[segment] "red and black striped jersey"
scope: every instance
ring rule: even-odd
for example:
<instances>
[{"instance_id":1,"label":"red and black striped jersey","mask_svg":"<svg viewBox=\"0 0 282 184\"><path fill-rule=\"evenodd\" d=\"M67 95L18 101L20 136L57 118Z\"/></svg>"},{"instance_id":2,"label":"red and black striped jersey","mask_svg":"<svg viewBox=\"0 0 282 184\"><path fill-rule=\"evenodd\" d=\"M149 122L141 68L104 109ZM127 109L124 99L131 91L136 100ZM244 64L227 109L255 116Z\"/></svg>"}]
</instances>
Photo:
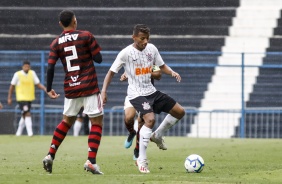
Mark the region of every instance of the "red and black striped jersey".
<instances>
[{"instance_id":1,"label":"red and black striped jersey","mask_svg":"<svg viewBox=\"0 0 282 184\"><path fill-rule=\"evenodd\" d=\"M96 54L100 52L101 48L96 41L94 36L90 32L86 31L76 30L71 31L65 31L60 35L51 43L48 61L48 64L56 64L57 60L60 59L65 71L64 86L65 98L75 98L79 97L88 96L100 92L95 68L93 58Z\"/></svg>"}]
</instances>

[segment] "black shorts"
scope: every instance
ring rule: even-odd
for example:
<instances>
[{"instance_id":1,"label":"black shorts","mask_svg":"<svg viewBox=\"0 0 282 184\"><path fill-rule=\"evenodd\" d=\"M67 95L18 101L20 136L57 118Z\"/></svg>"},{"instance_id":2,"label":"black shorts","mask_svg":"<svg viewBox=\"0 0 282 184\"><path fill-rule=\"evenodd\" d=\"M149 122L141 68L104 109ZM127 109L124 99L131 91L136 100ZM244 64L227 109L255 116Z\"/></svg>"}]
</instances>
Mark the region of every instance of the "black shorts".
<instances>
[{"instance_id":1,"label":"black shorts","mask_svg":"<svg viewBox=\"0 0 282 184\"><path fill-rule=\"evenodd\" d=\"M22 113L23 114L27 112L30 112L31 108L31 101L18 101L18 104L20 109Z\"/></svg>"},{"instance_id":2,"label":"black shorts","mask_svg":"<svg viewBox=\"0 0 282 184\"><path fill-rule=\"evenodd\" d=\"M162 112L170 113L168 112L173 108L176 103L176 101L172 98L166 94L163 93L159 91L156 91L156 92L148 96L140 96L134 99L130 100L130 102L134 107L137 111L137 112L142 114L143 115L152 112L159 114Z\"/></svg>"}]
</instances>

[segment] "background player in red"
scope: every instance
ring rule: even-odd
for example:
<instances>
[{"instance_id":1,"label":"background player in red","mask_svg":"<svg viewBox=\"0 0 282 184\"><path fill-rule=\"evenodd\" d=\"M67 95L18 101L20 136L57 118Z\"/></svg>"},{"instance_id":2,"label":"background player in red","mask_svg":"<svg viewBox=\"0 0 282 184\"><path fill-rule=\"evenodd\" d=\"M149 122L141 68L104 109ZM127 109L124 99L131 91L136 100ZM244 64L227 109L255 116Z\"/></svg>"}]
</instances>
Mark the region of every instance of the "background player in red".
<instances>
[{"instance_id":1,"label":"background player in red","mask_svg":"<svg viewBox=\"0 0 282 184\"><path fill-rule=\"evenodd\" d=\"M95 37L91 33L87 31L76 30L77 26L77 22L76 17L72 11L68 10L64 10L59 15L59 25L63 28L63 32L51 43L48 62L47 77L47 93L51 99L57 99L59 96L52 87L55 65L58 59L60 59L65 71L64 86L65 97L64 102L63 120L58 125L54 132L53 137L49 151L47 155L43 160L43 168L48 172L52 173L52 167L56 152L66 136L68 131L74 123L77 115L82 106L84 106L83 113L88 115L92 125L88 137L88 158L84 165L84 169L93 173L94 174L103 174L96 163L96 158L102 134L103 112L104 114L95 68L93 61L100 63L102 62L102 56L100 53L101 48L96 41Z\"/></svg>"}]
</instances>

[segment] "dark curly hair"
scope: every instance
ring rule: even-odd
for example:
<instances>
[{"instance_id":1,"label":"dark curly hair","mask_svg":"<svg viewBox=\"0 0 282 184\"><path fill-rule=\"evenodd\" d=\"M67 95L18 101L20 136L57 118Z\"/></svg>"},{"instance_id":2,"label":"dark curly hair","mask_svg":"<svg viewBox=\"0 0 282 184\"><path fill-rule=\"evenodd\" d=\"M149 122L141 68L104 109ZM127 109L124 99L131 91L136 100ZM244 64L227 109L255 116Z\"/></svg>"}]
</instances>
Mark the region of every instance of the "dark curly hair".
<instances>
[{"instance_id":1,"label":"dark curly hair","mask_svg":"<svg viewBox=\"0 0 282 184\"><path fill-rule=\"evenodd\" d=\"M62 24L64 27L68 27L70 24L74 15L75 15L73 11L69 10L62 10L64 11L60 12L59 16L59 20Z\"/></svg>"},{"instance_id":2,"label":"dark curly hair","mask_svg":"<svg viewBox=\"0 0 282 184\"><path fill-rule=\"evenodd\" d=\"M143 24L136 24L133 29L133 33L134 35L138 35L139 32L145 33L149 34L150 33L150 29L147 25Z\"/></svg>"}]
</instances>

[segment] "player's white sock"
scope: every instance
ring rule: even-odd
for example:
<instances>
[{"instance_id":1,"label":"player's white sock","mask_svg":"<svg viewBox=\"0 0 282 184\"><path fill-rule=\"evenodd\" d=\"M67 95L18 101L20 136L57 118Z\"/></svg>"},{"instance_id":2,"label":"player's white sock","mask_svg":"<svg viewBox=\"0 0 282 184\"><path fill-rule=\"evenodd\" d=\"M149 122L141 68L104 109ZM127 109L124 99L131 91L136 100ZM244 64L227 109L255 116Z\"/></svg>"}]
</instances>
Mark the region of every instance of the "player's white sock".
<instances>
[{"instance_id":1,"label":"player's white sock","mask_svg":"<svg viewBox=\"0 0 282 184\"><path fill-rule=\"evenodd\" d=\"M167 130L168 130L180 120L174 117L169 114L168 114L159 126L155 132L156 139L157 138L158 138L162 137Z\"/></svg>"},{"instance_id":2,"label":"player's white sock","mask_svg":"<svg viewBox=\"0 0 282 184\"><path fill-rule=\"evenodd\" d=\"M76 120L73 127L73 136L79 136L79 132L80 132L82 126L82 122L81 122L77 120Z\"/></svg>"},{"instance_id":3,"label":"player's white sock","mask_svg":"<svg viewBox=\"0 0 282 184\"><path fill-rule=\"evenodd\" d=\"M32 124L32 120L30 116L26 116L28 117L25 117L25 123L28 136L33 136Z\"/></svg>"},{"instance_id":4,"label":"player's white sock","mask_svg":"<svg viewBox=\"0 0 282 184\"><path fill-rule=\"evenodd\" d=\"M140 135L139 142L139 155L138 159L141 160L147 159L146 151L148 144L149 143L152 132L152 129L147 127L144 124L140 130L139 135Z\"/></svg>"},{"instance_id":5,"label":"player's white sock","mask_svg":"<svg viewBox=\"0 0 282 184\"><path fill-rule=\"evenodd\" d=\"M92 125L90 120L89 119L88 125L89 129L89 133L91 129L91 127Z\"/></svg>"},{"instance_id":6,"label":"player's white sock","mask_svg":"<svg viewBox=\"0 0 282 184\"><path fill-rule=\"evenodd\" d=\"M134 122L134 129L137 133L138 129L138 118L136 118Z\"/></svg>"},{"instance_id":7,"label":"player's white sock","mask_svg":"<svg viewBox=\"0 0 282 184\"><path fill-rule=\"evenodd\" d=\"M16 134L16 136L18 136L22 135L23 130L25 126L25 120L22 116L19 122L18 128Z\"/></svg>"}]
</instances>

